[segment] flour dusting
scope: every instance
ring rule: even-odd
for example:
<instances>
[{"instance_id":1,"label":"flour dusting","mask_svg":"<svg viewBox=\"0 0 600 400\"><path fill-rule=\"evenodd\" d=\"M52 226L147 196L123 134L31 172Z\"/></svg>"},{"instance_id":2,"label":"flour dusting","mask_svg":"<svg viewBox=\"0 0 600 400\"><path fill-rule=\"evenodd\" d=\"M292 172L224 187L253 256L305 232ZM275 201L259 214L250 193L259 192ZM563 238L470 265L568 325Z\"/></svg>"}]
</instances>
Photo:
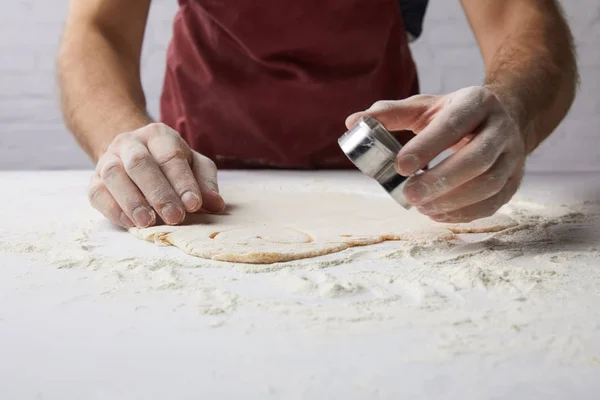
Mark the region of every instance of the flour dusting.
<instances>
[{"instance_id":1,"label":"flour dusting","mask_svg":"<svg viewBox=\"0 0 600 400\"><path fill-rule=\"evenodd\" d=\"M54 225L37 232L18 233L0 232L0 252L26 255L59 269L87 271L105 287L103 295L120 296L150 291L173 292L181 296L185 304L193 304L199 315L211 317L209 325L219 330L240 310L252 310L290 317L313 329L365 329L381 322L386 329L417 324L428 327L435 332L438 342L434 345L450 354L465 352L502 352L507 355L553 347L557 357L567 356L581 359L600 356L600 349L592 349L590 354L577 347L576 328L560 324L560 316L572 313L564 299L572 299L581 296L597 296L592 301L600 305L600 205L592 202L569 206L551 206L523 200L514 200L502 210L520 224L500 232L462 235L455 241L439 240L390 241L365 248L359 247L316 258L262 265L240 264L200 259L138 241L124 232L106 232L98 226L98 222ZM106 240L122 240L146 253L143 257L131 256L125 249L118 255L105 251ZM506 343L488 342L485 337L493 334L506 337ZM545 326L551 334L541 337L535 327ZM600 308L585 311L599 316ZM518 333L519 342L509 339ZM600 325L595 332L600 337Z\"/></svg>"}]
</instances>

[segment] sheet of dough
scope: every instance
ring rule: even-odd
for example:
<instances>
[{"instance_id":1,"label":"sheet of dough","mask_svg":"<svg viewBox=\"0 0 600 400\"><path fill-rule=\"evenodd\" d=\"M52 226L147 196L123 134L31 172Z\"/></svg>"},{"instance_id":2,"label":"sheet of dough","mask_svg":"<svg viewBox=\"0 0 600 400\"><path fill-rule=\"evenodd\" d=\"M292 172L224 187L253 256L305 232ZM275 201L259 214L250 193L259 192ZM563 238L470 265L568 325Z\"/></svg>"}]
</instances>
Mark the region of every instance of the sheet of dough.
<instances>
[{"instance_id":1,"label":"sheet of dough","mask_svg":"<svg viewBox=\"0 0 600 400\"><path fill-rule=\"evenodd\" d=\"M209 214L205 213L188 216L183 226L168 226L164 225L141 229L133 228L129 231L139 238L160 244L176 246L188 254L203 258L222 261L263 264L308 258L341 251L353 246L361 246L379 243L385 240L416 240L431 241L441 238L454 239L453 227L438 224L414 210L405 210L390 198L326 192L291 192L242 189L224 189L222 193L228 205L226 212L219 214Z\"/></svg>"}]
</instances>

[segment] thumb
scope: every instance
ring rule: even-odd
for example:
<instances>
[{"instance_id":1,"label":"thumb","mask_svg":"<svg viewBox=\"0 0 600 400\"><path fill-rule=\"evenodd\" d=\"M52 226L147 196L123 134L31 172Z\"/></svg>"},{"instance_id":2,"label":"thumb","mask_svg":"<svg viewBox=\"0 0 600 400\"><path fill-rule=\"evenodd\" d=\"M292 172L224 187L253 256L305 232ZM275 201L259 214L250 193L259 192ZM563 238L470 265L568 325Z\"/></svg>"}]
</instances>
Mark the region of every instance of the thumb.
<instances>
[{"instance_id":1,"label":"thumb","mask_svg":"<svg viewBox=\"0 0 600 400\"><path fill-rule=\"evenodd\" d=\"M346 118L345 123L347 129L351 129L359 120L362 117L367 115L369 114L365 111L362 111L352 114Z\"/></svg>"},{"instance_id":2,"label":"thumb","mask_svg":"<svg viewBox=\"0 0 600 400\"><path fill-rule=\"evenodd\" d=\"M367 110L354 113L348 117L345 122L348 129L358 122L360 118L367 115L376 119L381 123L390 131L411 130L416 133L424 128L423 122L424 117L433 110L438 96L424 95L417 95L402 100L392 101L377 101Z\"/></svg>"}]
</instances>

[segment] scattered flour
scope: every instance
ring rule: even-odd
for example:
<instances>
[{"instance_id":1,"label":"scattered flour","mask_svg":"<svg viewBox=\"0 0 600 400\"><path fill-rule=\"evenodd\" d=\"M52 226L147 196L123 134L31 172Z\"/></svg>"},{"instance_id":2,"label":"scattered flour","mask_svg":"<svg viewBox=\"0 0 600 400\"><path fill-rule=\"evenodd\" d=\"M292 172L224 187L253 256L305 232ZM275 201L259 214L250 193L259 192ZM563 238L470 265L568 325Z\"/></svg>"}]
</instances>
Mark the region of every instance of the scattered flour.
<instances>
[{"instance_id":1,"label":"scattered flour","mask_svg":"<svg viewBox=\"0 0 600 400\"><path fill-rule=\"evenodd\" d=\"M13 232L0 232L0 252L19 253L42 253L50 250L50 247L46 241L54 236L54 232L49 232L41 234L28 232L17 233Z\"/></svg>"},{"instance_id":2,"label":"scattered flour","mask_svg":"<svg viewBox=\"0 0 600 400\"><path fill-rule=\"evenodd\" d=\"M596 203L552 207L525 201L512 201L504 210L521 225L493 234L474 235L452 242L389 242L366 248L358 248L313 259L266 265L239 264L202 260L157 249L159 256L119 257L107 254L95 227L82 229L81 224L61 228L59 232L72 232L68 237L51 233L8 234L0 232L0 251L30 255L57 268L85 270L106 283L106 295L134 294L146 291L175 291L185 297L187 304L195 304L199 314L213 317L209 325L218 328L226 324L227 319L241 309L251 309L291 316L316 329L361 329L361 322L383 321L387 327L417 324L427 326L437 333L439 347L451 354L463 352L503 352L507 355L553 346L556 356L589 357L578 346L571 327L561 326L559 316L572 313L564 299L595 295L600 305L600 206ZM481 332L506 336L505 343L489 342ZM534 327L547 326L551 335L541 338ZM241 283L252 280L253 291L243 289ZM514 334L520 334L520 341L512 340ZM600 337L600 324L595 332Z\"/></svg>"},{"instance_id":3,"label":"scattered flour","mask_svg":"<svg viewBox=\"0 0 600 400\"><path fill-rule=\"evenodd\" d=\"M279 273L273 274L273 282L282 289L289 293L309 295L314 297L330 299L353 296L362 293L366 290L361 284L354 282L340 279L321 271L312 274L302 273L297 274L286 268Z\"/></svg>"}]
</instances>

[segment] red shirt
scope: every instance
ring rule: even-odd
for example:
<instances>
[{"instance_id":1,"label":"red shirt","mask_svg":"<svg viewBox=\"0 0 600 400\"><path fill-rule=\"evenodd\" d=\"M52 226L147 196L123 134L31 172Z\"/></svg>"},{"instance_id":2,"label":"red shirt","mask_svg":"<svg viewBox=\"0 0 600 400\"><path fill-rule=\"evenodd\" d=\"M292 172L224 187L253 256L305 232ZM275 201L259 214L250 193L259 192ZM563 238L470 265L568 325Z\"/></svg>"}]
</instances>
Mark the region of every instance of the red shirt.
<instances>
[{"instance_id":1,"label":"red shirt","mask_svg":"<svg viewBox=\"0 0 600 400\"><path fill-rule=\"evenodd\" d=\"M174 35L168 51L167 69L161 103L162 120L180 133L193 149L213 159L220 168L343 168L352 166L337 145L337 138L345 132L344 120L351 113L365 109L378 100L401 99L417 93L418 85L416 70L409 49L398 0L179 0L180 6L174 25Z\"/></svg>"}]
</instances>

